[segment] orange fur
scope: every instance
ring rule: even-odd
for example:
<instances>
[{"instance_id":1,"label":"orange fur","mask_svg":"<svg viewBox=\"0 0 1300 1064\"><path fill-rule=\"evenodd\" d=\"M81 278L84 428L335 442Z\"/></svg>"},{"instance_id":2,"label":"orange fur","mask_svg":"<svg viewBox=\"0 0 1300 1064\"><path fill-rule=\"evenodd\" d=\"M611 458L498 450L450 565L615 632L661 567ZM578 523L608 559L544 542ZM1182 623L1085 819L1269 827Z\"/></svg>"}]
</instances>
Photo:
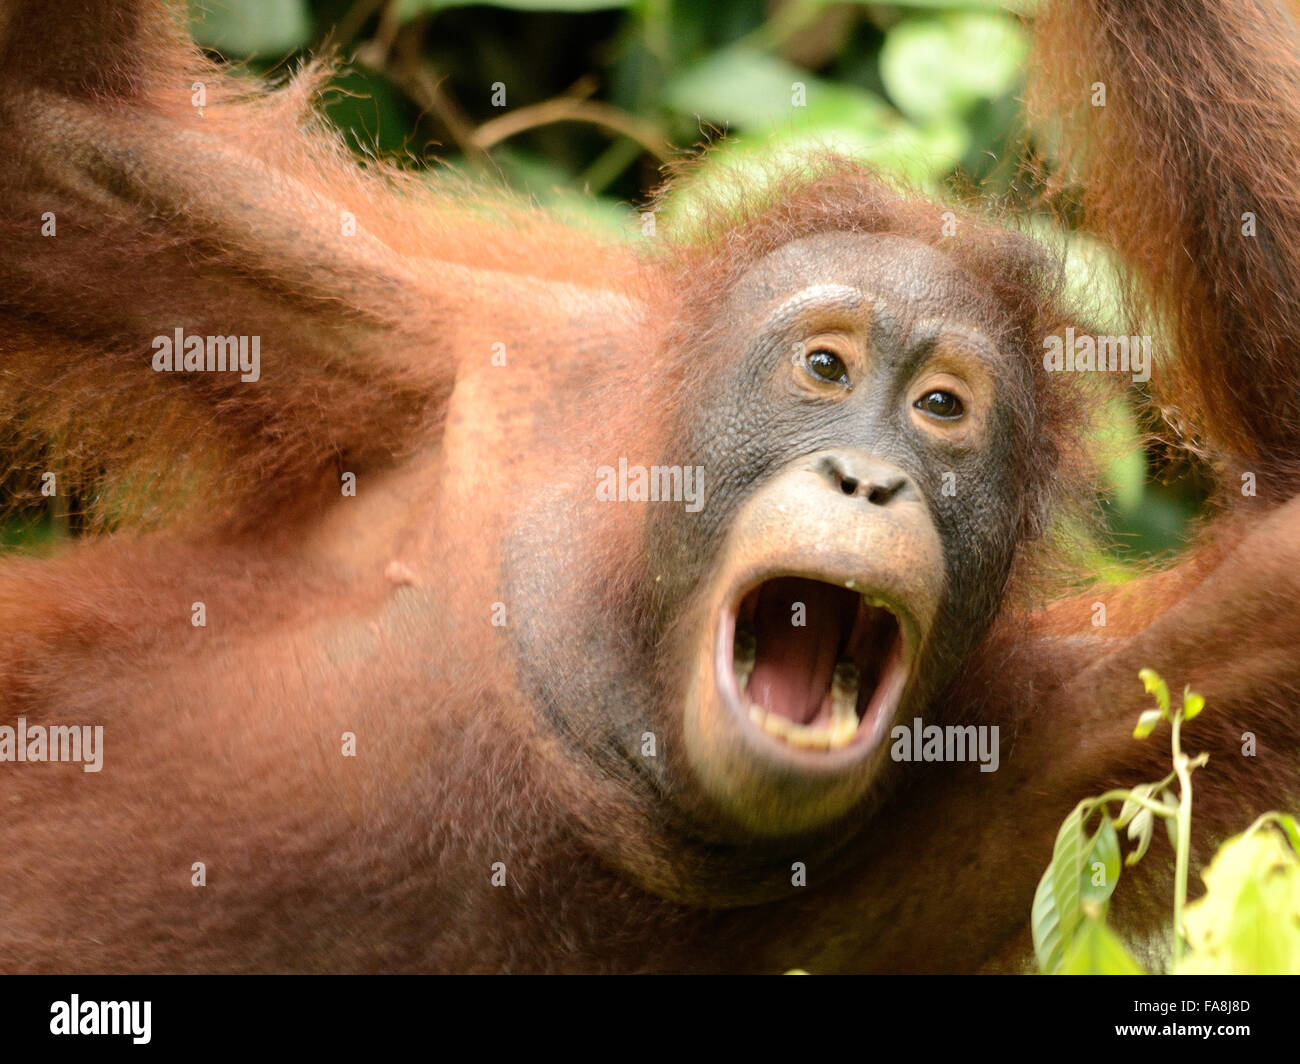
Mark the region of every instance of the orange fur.
<instances>
[{"instance_id":1,"label":"orange fur","mask_svg":"<svg viewBox=\"0 0 1300 1064\"><path fill-rule=\"evenodd\" d=\"M1206 690L1207 804L1198 821L1198 854L1259 810L1297 797L1294 655L1300 516L1295 513L1297 276L1296 36L1246 2L1078 2L1044 24L1040 101L1065 117L1063 152L1088 182L1087 217L1131 262L1135 311L1158 310L1179 350L1163 388L1231 476L1246 461L1268 489L1258 507L1232 506L1204 548L1109 600L1116 627L1105 640L1090 637L1090 594L1027 612L1061 591L1042 575L1051 547L1031 542L993 638L961 677L945 713L1001 725L1013 745L995 777L923 772L806 892L787 901L729 910L667 902L622 877L609 858L670 889L690 881L700 857L564 751L536 717L491 614L524 498L579 514L592 544L579 577L618 600L642 551L643 514L579 506L579 480L610 454L650 463L666 449L708 366L696 363L722 295L746 265L797 236L841 230L900 233L935 244L981 283L1030 356L1067 320L1058 262L1020 236L966 214L953 241L934 233L937 208L840 159L774 172L768 189L698 191L701 219L645 249L581 233L501 193L356 163L311 113L316 74L262 94L201 58L158 4L58 2L0 6L0 432L12 502L33 500L48 469L98 532L49 556L0 562L0 721L103 722L107 743L102 775L67 765L0 766L0 968L16 971L955 969L1004 964L1023 943L1030 897L1060 819L1083 794L1160 775L1163 755L1128 738L1142 699L1135 672L1146 664ZM1043 508L1074 507L1093 484L1079 426L1094 398L1086 386L1039 373L1020 421L1041 431L1013 454ZM196 334L260 334L265 354L261 382L151 371L149 338L178 326ZM1148 858L1128 924L1149 926L1161 870ZM1097 78L1112 86L1104 114L1073 107ZM1235 754L1242 729L1258 731L1266 756L1249 763ZM1235 240L1235 216L1256 210L1261 239ZM357 734L361 756L339 757L344 732ZM206 862L208 887L190 886L192 862ZM495 861L510 868L505 889L488 883ZM357 474L357 498L340 495L341 473ZM208 627L190 626L192 603L205 603ZM510 373L492 367L493 344L503 343ZM57 217L58 237L38 235L43 213ZM1041 514L1028 514L1018 537L1041 531ZM190 102L195 81L207 86L203 113Z\"/></svg>"}]
</instances>

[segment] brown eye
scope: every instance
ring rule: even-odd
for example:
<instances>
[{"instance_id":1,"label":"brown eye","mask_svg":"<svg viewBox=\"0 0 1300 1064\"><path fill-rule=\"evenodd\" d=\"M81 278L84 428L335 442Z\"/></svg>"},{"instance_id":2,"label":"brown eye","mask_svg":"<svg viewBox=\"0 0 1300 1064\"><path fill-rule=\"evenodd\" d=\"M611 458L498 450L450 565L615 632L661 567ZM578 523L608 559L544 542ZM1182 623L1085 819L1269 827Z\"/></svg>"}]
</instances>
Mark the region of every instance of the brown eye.
<instances>
[{"instance_id":1,"label":"brown eye","mask_svg":"<svg viewBox=\"0 0 1300 1064\"><path fill-rule=\"evenodd\" d=\"M849 385L847 369L841 359L831 352L823 349L818 349L809 354L806 359L806 364L810 373L822 380Z\"/></svg>"},{"instance_id":2,"label":"brown eye","mask_svg":"<svg viewBox=\"0 0 1300 1064\"><path fill-rule=\"evenodd\" d=\"M954 420L960 418L964 412L964 407L960 399L952 393L944 390L935 390L929 392L915 402L914 406L919 410L935 418L942 420Z\"/></svg>"}]
</instances>

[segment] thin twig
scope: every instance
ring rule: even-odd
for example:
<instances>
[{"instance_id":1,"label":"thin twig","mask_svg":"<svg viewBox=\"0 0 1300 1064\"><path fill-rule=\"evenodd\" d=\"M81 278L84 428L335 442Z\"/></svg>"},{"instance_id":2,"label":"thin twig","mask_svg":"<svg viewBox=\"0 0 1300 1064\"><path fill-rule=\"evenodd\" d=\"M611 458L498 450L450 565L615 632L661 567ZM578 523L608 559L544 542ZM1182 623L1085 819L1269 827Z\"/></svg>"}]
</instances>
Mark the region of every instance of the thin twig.
<instances>
[{"instance_id":1,"label":"thin twig","mask_svg":"<svg viewBox=\"0 0 1300 1064\"><path fill-rule=\"evenodd\" d=\"M528 130L563 121L579 121L599 126L636 141L646 151L662 162L672 158L672 148L653 123L639 118L607 103L566 97L557 97L538 104L518 108L481 124L473 134L473 143L481 150L485 151L505 140Z\"/></svg>"},{"instance_id":2,"label":"thin twig","mask_svg":"<svg viewBox=\"0 0 1300 1064\"><path fill-rule=\"evenodd\" d=\"M342 50L355 38L365 23L386 0L357 0L335 25L325 39L324 45Z\"/></svg>"}]
</instances>

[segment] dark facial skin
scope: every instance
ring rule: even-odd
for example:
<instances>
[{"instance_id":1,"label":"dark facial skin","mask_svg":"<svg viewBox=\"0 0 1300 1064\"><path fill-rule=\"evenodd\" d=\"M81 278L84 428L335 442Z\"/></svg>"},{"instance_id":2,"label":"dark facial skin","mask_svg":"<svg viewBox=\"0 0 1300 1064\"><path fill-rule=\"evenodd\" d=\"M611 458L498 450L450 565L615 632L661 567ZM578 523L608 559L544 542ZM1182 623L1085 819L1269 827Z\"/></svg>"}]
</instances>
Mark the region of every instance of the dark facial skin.
<instances>
[{"instance_id":1,"label":"dark facial skin","mask_svg":"<svg viewBox=\"0 0 1300 1064\"><path fill-rule=\"evenodd\" d=\"M893 236L834 234L793 242L758 263L733 289L697 355L699 402L681 415L665 465L703 466L707 501L697 514L671 503L646 506L645 559L636 563L638 600L631 606L604 598L604 588L579 582L558 587L539 570L582 574L584 544L592 533L561 500L545 500L518 526L505 579L513 600L537 607L517 610L516 644L524 687L568 747L616 781L655 831L675 833L676 853L685 853L682 835L711 841L701 879L719 879L718 892L747 898L767 891L736 887L737 878L760 878L787 853L779 839L758 840L716 823L695 767L684 760L683 707L689 678L712 638L714 619L703 605L718 568L722 544L741 510L797 466L821 454L847 455L849 463L880 461L904 474L914 506L927 508L943 556L923 564L904 542L867 560L875 572L924 565L924 573L908 573L932 598L928 631L902 711L919 712L988 628L1004 588L1022 525L1023 504L1006 442L1026 428L1014 418L1029 391L1028 368L1017 352L1006 350L1005 321L987 299L943 254L915 241ZM841 846L866 806L859 801L848 820L798 830L800 853ZM808 537L809 566L846 530L832 519ZM803 800L799 787L755 767L755 786L785 788L792 804ZM654 759L640 754L643 734L653 732L663 747Z\"/></svg>"},{"instance_id":2,"label":"dark facial skin","mask_svg":"<svg viewBox=\"0 0 1300 1064\"><path fill-rule=\"evenodd\" d=\"M705 466L709 495L701 514L685 515L665 508L653 514L652 555L674 560L659 567L677 580L664 594L670 603L690 595L738 504L771 474L797 456L845 446L891 461L910 475L926 498L942 540L948 566L946 598L953 635L982 633L1001 598L1020 528L1021 502L1006 442L1017 428L1011 411L1030 389L1025 364L998 349L1005 326L973 283L939 251L909 239L885 235L833 234L792 242L757 265L738 286L721 318L733 324L702 358L737 357L738 364L711 375L717 386L680 425L681 456L664 460ZM848 370L851 389L825 383L794 362L824 347L837 355ZM913 403L935 389L950 391L963 401L964 417L948 422L923 416ZM970 639L938 650L953 662L968 653Z\"/></svg>"}]
</instances>

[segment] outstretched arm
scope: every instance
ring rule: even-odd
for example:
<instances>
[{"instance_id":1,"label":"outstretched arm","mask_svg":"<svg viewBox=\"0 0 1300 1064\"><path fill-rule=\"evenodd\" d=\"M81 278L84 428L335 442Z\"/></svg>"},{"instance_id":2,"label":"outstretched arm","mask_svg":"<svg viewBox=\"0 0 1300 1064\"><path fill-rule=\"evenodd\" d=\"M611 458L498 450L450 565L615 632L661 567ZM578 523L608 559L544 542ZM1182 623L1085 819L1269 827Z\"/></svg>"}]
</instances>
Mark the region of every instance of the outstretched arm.
<instances>
[{"instance_id":1,"label":"outstretched arm","mask_svg":"<svg viewBox=\"0 0 1300 1064\"><path fill-rule=\"evenodd\" d=\"M1085 224L1117 248L1133 275L1132 302L1146 332L1163 320L1177 361L1159 363L1151 380L1154 395L1189 441L1223 462L1228 491L1238 490L1240 472L1257 474L1260 500L1279 503L1300 489L1300 177L1300 35L1294 10L1283 0L1092 0L1053 4L1040 22L1030 98L1054 127L1069 175L1083 183Z\"/></svg>"},{"instance_id":2,"label":"outstretched arm","mask_svg":"<svg viewBox=\"0 0 1300 1064\"><path fill-rule=\"evenodd\" d=\"M309 112L317 81L309 73L277 92L262 95L209 62L185 36L177 9L155 2L46 3L12 2L0 8L0 306L0 407L18 448L4 455L15 487L39 480L32 471L57 469L60 493L99 498L120 491L117 514L149 484L148 503L170 505L203 495L206 520L226 515L248 526L320 496L323 474L337 487L337 468L376 468L433 422L455 375L444 343L449 307L430 293L437 279L420 257L437 251L429 239L413 247L414 228L402 210L436 207L432 199L404 201L401 180L364 171ZM205 372L170 372L188 357L202 359Z\"/></svg>"}]
</instances>

